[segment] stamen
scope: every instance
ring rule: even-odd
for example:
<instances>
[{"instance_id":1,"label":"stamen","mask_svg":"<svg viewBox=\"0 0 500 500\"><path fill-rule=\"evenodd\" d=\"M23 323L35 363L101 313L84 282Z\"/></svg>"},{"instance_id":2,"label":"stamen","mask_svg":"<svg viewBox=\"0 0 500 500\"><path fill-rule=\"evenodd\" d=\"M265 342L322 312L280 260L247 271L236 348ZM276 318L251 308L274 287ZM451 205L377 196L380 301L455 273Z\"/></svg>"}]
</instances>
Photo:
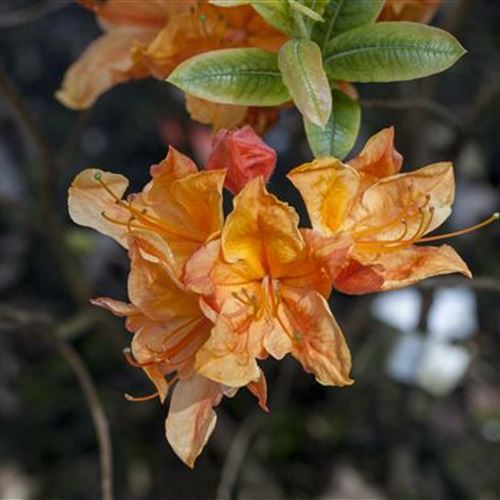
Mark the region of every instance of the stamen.
<instances>
[{"instance_id":1,"label":"stamen","mask_svg":"<svg viewBox=\"0 0 500 500\"><path fill-rule=\"evenodd\" d=\"M421 212L423 209L427 207L430 202L431 198L430 194L426 194L424 203L420 208L415 208L415 204L411 204L411 202L407 202L406 206L404 206L401 212L398 216L391 220L387 223L379 226L373 227L353 233L353 238L357 239L381 232L389 229L401 223L412 215L417 210Z\"/></svg>"},{"instance_id":2,"label":"stamen","mask_svg":"<svg viewBox=\"0 0 500 500\"><path fill-rule=\"evenodd\" d=\"M94 176L95 180L99 182L105 191L114 199L116 203L121 204L122 200L111 190L103 180L102 178L102 174L98 171Z\"/></svg>"},{"instance_id":3,"label":"stamen","mask_svg":"<svg viewBox=\"0 0 500 500\"><path fill-rule=\"evenodd\" d=\"M165 356L166 354L168 360L172 359L184 349L193 341L200 335L199 328L203 322L204 318L197 318L198 325L195 325L189 333L179 341L176 345L169 349L165 351Z\"/></svg>"},{"instance_id":4,"label":"stamen","mask_svg":"<svg viewBox=\"0 0 500 500\"><path fill-rule=\"evenodd\" d=\"M479 229L488 225L500 219L500 213L494 212L490 217L479 223L470 227L460 230L440 235L433 236L419 239L418 242L427 242L436 241L447 238L464 235Z\"/></svg>"},{"instance_id":5,"label":"stamen","mask_svg":"<svg viewBox=\"0 0 500 500\"><path fill-rule=\"evenodd\" d=\"M102 179L102 174L98 172L94 177L101 185L106 192L112 197L116 204L130 212L132 218L147 228L153 229L160 233L180 238L194 242L199 242L196 238L191 237L167 225L166 222L147 213L147 209L145 208L137 209L127 202L119 198ZM132 221L130 220L126 223L114 220L107 216L104 211L100 214L109 221L113 223L126 226L130 225Z\"/></svg>"},{"instance_id":6,"label":"stamen","mask_svg":"<svg viewBox=\"0 0 500 500\"><path fill-rule=\"evenodd\" d=\"M111 217L107 215L105 211L101 211L101 216L109 222L118 225L128 227L129 223L127 222L120 221Z\"/></svg>"},{"instance_id":7,"label":"stamen","mask_svg":"<svg viewBox=\"0 0 500 500\"><path fill-rule=\"evenodd\" d=\"M133 356L132 352L130 348L125 348L123 351L124 356L127 362L132 366L138 368L143 368L149 366L151 366L157 363L156 361L142 362L137 361Z\"/></svg>"},{"instance_id":8,"label":"stamen","mask_svg":"<svg viewBox=\"0 0 500 500\"><path fill-rule=\"evenodd\" d=\"M157 390L156 392L148 395L139 397L131 396L130 394L126 393L125 392L124 396L127 401L134 402L143 402L155 399L160 396Z\"/></svg>"}]
</instances>

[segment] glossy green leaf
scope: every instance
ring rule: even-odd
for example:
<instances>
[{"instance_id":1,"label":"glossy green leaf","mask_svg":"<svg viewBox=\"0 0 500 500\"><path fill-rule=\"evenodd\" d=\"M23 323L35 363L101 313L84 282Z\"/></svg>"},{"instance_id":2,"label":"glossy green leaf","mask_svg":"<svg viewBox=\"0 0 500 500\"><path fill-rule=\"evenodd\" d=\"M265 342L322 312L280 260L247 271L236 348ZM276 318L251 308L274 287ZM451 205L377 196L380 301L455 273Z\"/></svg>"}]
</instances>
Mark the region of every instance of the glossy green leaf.
<instances>
[{"instance_id":1,"label":"glossy green leaf","mask_svg":"<svg viewBox=\"0 0 500 500\"><path fill-rule=\"evenodd\" d=\"M319 126L323 126L328 121L331 111L332 104L329 83L323 67L321 49L314 42L303 39L292 39L285 43L280 50L278 56L278 64L281 71L283 80L297 107L307 120Z\"/></svg>"},{"instance_id":2,"label":"glossy green leaf","mask_svg":"<svg viewBox=\"0 0 500 500\"><path fill-rule=\"evenodd\" d=\"M467 52L452 35L440 29L416 23L406 22L383 22L360 27L348 31L333 39L324 49L325 68L329 76L334 79L352 82L385 82L410 80L428 76L446 70Z\"/></svg>"},{"instance_id":3,"label":"glossy green leaf","mask_svg":"<svg viewBox=\"0 0 500 500\"><path fill-rule=\"evenodd\" d=\"M270 25L283 32L291 36L299 36L303 35L301 25L303 22L297 23L297 15L302 16L304 22L309 23L314 23L320 19L329 0L295 0L291 3L287 0L257 0L250 2L254 8Z\"/></svg>"},{"instance_id":4,"label":"glossy green leaf","mask_svg":"<svg viewBox=\"0 0 500 500\"><path fill-rule=\"evenodd\" d=\"M384 5L385 0L330 0L323 14L325 21L324 23L319 23L315 25L312 38L323 48L329 41L341 33L357 27L369 24L375 21L379 15Z\"/></svg>"},{"instance_id":5,"label":"glossy green leaf","mask_svg":"<svg viewBox=\"0 0 500 500\"><path fill-rule=\"evenodd\" d=\"M324 22L324 19L319 12L296 0L288 0L290 7L298 13L314 21L320 22Z\"/></svg>"},{"instance_id":6,"label":"glossy green leaf","mask_svg":"<svg viewBox=\"0 0 500 500\"><path fill-rule=\"evenodd\" d=\"M276 54L255 48L239 48L237 49L226 49L208 52L194 57L182 63L172 72L167 81L175 85L185 92L200 98L220 103L255 106L270 106L282 104L291 98L282 80Z\"/></svg>"},{"instance_id":7,"label":"glossy green leaf","mask_svg":"<svg viewBox=\"0 0 500 500\"><path fill-rule=\"evenodd\" d=\"M287 0L274 0L270 2L266 1L253 1L252 5L257 12L272 26L281 31L291 36L295 36L299 31L297 27L289 4Z\"/></svg>"},{"instance_id":8,"label":"glossy green leaf","mask_svg":"<svg viewBox=\"0 0 500 500\"><path fill-rule=\"evenodd\" d=\"M331 115L326 125L322 128L304 120L307 138L312 151L315 157L333 156L342 160L350 152L356 141L359 131L361 119L361 110L359 104L339 90L334 90L332 94L333 107Z\"/></svg>"}]
</instances>

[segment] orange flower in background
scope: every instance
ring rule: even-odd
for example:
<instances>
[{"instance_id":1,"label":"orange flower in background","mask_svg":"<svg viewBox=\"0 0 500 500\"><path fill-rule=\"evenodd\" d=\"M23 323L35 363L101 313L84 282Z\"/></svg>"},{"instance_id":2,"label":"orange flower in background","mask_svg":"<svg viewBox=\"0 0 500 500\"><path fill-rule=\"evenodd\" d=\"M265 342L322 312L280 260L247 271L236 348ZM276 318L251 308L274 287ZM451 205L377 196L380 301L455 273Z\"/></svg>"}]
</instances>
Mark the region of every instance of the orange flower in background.
<instances>
[{"instance_id":1,"label":"orange flower in background","mask_svg":"<svg viewBox=\"0 0 500 500\"><path fill-rule=\"evenodd\" d=\"M262 177L258 177L250 182L234 200L234 210L227 218L220 239L209 241L187 262L184 282L187 288L204 296L207 311L211 311L215 325L208 340L197 353L195 367L197 372L213 380L232 387L243 386L260 378L260 371L256 360L271 356L279 360L289 352L323 385L350 385L350 354L341 331L330 311L326 300L330 294L331 286L324 259L315 255L316 244L308 241L313 238L307 231L301 232L298 227L298 216L293 209L266 191ZM331 239L328 265L333 268L343 260L348 247L343 241Z\"/></svg>"},{"instance_id":2,"label":"orange flower in background","mask_svg":"<svg viewBox=\"0 0 500 500\"><path fill-rule=\"evenodd\" d=\"M261 175L267 183L275 168L277 157L276 152L259 137L252 128L248 126L234 131L222 130L214 137L213 148L206 165L207 170L226 169L225 187L234 194L240 192L250 180Z\"/></svg>"},{"instance_id":3,"label":"orange flower in background","mask_svg":"<svg viewBox=\"0 0 500 500\"><path fill-rule=\"evenodd\" d=\"M247 125L252 127L256 132L262 135L277 122L279 115L279 107L261 107L223 104L209 101L190 95L186 94L186 108L192 119L207 125L211 125L214 131L216 132L222 129L233 129L239 126Z\"/></svg>"},{"instance_id":4,"label":"orange flower in background","mask_svg":"<svg viewBox=\"0 0 500 500\"><path fill-rule=\"evenodd\" d=\"M80 4L94 12L106 33L91 44L78 60L70 67L56 96L61 103L73 109L84 109L90 107L100 95L118 83L151 76L163 80L181 62L197 54L221 48L238 47L253 47L277 51L286 38L271 27L249 6L229 8L220 8L205 2L186 0L175 2L168 0L152 0L137 2L125 2L118 0L108 0L104 2L95 2L91 0L81 0ZM219 108L217 112L209 105L199 100L191 100L187 106L205 122L214 123L227 129L253 120L252 114L261 108L241 108L238 122L232 116L234 105L228 109Z\"/></svg>"},{"instance_id":5,"label":"orange flower in background","mask_svg":"<svg viewBox=\"0 0 500 500\"><path fill-rule=\"evenodd\" d=\"M78 224L95 229L102 233L112 237L126 247L128 235L133 234L135 238L143 240L142 247L146 246L150 254L161 257L172 271L174 277L180 276L185 262L206 240L218 234L222 226L223 219L222 206L222 190L225 174L224 170L200 171L190 159L171 148L166 158L157 165L151 167L152 181L146 185L141 193L130 195L126 200L122 198L128 186L128 180L121 175L103 172L96 169L87 169L80 173L74 180L69 190L69 211L72 218Z\"/></svg>"},{"instance_id":6,"label":"orange flower in background","mask_svg":"<svg viewBox=\"0 0 500 500\"><path fill-rule=\"evenodd\" d=\"M302 194L314 228L327 236L343 234L351 238L353 245L349 257L338 274L332 276L335 288L348 293L357 294L403 287L432 276L457 272L472 277L468 267L449 245L435 246L419 245L468 232L498 219L498 213L476 226L456 233L439 236L425 236L449 218L454 197L454 179L452 165L448 163L437 163L406 174L399 174L403 158L394 150L394 129L385 129L370 139L361 154L345 165L335 158L323 158L301 166L290 172L289 177Z\"/></svg>"},{"instance_id":7,"label":"orange flower in background","mask_svg":"<svg viewBox=\"0 0 500 500\"><path fill-rule=\"evenodd\" d=\"M379 17L379 21L408 21L424 23L428 23L431 21L442 2L442 0L387 0Z\"/></svg>"}]
</instances>

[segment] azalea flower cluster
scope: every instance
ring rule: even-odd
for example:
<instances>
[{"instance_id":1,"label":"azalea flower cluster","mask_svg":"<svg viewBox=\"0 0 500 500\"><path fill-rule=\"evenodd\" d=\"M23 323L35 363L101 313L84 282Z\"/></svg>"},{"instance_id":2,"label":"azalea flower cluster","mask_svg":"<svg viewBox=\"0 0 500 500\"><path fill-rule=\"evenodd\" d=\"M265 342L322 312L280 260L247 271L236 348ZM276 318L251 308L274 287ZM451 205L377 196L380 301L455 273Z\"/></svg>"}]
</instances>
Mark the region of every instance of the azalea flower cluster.
<instances>
[{"instance_id":1,"label":"azalea flower cluster","mask_svg":"<svg viewBox=\"0 0 500 500\"><path fill-rule=\"evenodd\" d=\"M270 193L265 185L277 161L274 152L248 128L219 134L207 168L200 171L190 159L171 148L163 161L151 167L151 180L141 192L123 197L129 184L125 177L95 169L85 170L76 177L69 191L69 210L74 221L112 237L128 250L131 264L128 286L129 304L102 297L92 302L126 319L126 326L133 334L129 362L143 370L155 386L154 397L163 403L171 392L165 435L178 456L191 467L206 443L216 423L215 406L244 387L254 394L263 410L267 410L267 386L261 364L268 356L279 360L290 353L323 386L350 386L351 357L345 338L327 303L333 288L352 295L404 287L431 276L456 272L471 277L468 267L450 245L432 246L426 244L450 235L426 236L449 217L454 197L454 177L451 163L438 163L401 175L402 157L394 148L394 129L383 130L370 139L359 155L345 164L333 157L321 158L293 169L287 176L303 197L313 227L301 228L296 210ZM224 184L235 194L232 212L224 219L222 204Z\"/></svg>"}]
</instances>

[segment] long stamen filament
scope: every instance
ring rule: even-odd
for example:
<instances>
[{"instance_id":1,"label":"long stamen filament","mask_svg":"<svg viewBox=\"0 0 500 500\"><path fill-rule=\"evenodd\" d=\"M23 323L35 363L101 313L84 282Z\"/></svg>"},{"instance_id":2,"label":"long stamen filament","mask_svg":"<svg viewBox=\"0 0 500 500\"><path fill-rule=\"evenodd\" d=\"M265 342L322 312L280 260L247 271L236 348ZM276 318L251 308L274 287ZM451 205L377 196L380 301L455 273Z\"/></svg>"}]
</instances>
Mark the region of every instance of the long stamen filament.
<instances>
[{"instance_id":1,"label":"long stamen filament","mask_svg":"<svg viewBox=\"0 0 500 500\"><path fill-rule=\"evenodd\" d=\"M127 348L122 351L127 362L132 366L138 368L142 368L150 366L156 364L156 361L140 362L135 359L130 349L128 348Z\"/></svg>"},{"instance_id":2,"label":"long stamen filament","mask_svg":"<svg viewBox=\"0 0 500 500\"><path fill-rule=\"evenodd\" d=\"M460 230L435 236L427 237L419 239L419 242L427 242L436 241L447 238L464 235L486 226L499 219L500 219L500 213L496 212L490 216L490 217L479 223L470 227Z\"/></svg>"},{"instance_id":3,"label":"long stamen filament","mask_svg":"<svg viewBox=\"0 0 500 500\"><path fill-rule=\"evenodd\" d=\"M131 395L127 393L124 394L124 396L127 401L134 402L143 402L155 399L159 397L159 395L158 391L157 391L153 393L145 396L137 397Z\"/></svg>"},{"instance_id":4,"label":"long stamen filament","mask_svg":"<svg viewBox=\"0 0 500 500\"><path fill-rule=\"evenodd\" d=\"M356 239L360 238L374 234L379 233L384 230L387 230L399 224L407 218L411 216L414 211L420 211L427 207L431 199L431 197L428 193L425 197L425 203L418 208L415 208L415 205L406 206L398 216L391 220L387 223L380 226L373 227L363 230L355 232L352 236Z\"/></svg>"},{"instance_id":5,"label":"long stamen filament","mask_svg":"<svg viewBox=\"0 0 500 500\"><path fill-rule=\"evenodd\" d=\"M95 174L95 178L107 193L112 197L116 204L126 209L133 217L125 224L120 221L113 220L103 212L100 214L110 222L131 227L130 225L133 219L145 226L171 236L182 238L194 242L198 242L198 240L176 230L176 229L169 226L162 220L147 213L147 209L138 210L129 203L119 198L107 185L103 180L101 173Z\"/></svg>"}]
</instances>

